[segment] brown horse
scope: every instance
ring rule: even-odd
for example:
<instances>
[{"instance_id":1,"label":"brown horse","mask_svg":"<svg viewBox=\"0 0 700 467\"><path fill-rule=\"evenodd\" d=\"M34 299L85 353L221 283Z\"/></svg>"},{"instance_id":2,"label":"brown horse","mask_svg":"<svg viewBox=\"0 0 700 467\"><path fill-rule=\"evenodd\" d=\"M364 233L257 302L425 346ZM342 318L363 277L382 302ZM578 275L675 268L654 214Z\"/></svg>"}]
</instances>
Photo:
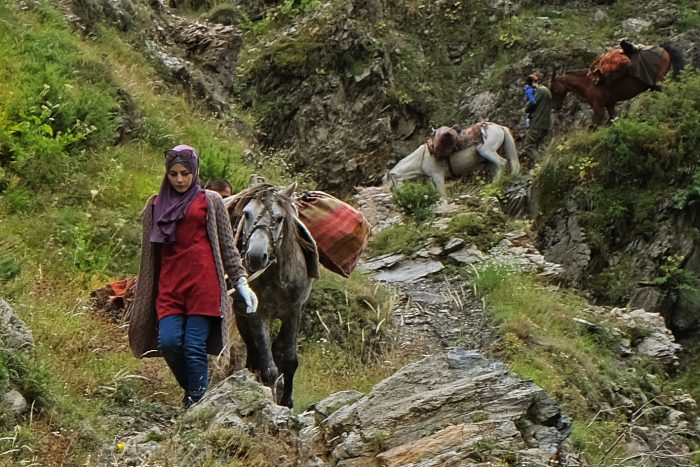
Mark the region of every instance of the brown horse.
<instances>
[{"instance_id":1,"label":"brown horse","mask_svg":"<svg viewBox=\"0 0 700 467\"><path fill-rule=\"evenodd\" d=\"M589 76L589 69L566 72L560 75L553 74L550 84L550 90L552 94L555 108L560 108L568 91L572 91L585 99L593 109L593 125L597 126L604 122L606 109L611 120L616 116L615 107L616 102L628 100L649 89L658 89L658 85L653 87L628 74L610 82L596 84ZM668 45L662 45L663 51L659 71L656 79L657 83L662 81L672 66L674 71L673 76L675 80L684 66L684 60L680 50Z\"/></svg>"}]
</instances>

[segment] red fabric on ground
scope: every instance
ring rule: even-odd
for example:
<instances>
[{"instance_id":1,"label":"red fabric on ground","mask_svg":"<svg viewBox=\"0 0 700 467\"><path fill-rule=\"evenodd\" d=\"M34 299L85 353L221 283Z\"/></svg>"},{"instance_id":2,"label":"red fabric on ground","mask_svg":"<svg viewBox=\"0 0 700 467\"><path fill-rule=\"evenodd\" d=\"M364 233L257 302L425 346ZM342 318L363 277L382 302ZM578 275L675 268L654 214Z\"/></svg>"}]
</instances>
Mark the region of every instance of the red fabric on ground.
<instances>
[{"instance_id":1,"label":"red fabric on ground","mask_svg":"<svg viewBox=\"0 0 700 467\"><path fill-rule=\"evenodd\" d=\"M110 299L114 300L122 297L126 294L127 290L131 289L135 282L135 277L126 279L110 283L108 287L111 287L113 293L110 297Z\"/></svg>"},{"instance_id":2,"label":"red fabric on ground","mask_svg":"<svg viewBox=\"0 0 700 467\"><path fill-rule=\"evenodd\" d=\"M221 316L218 278L206 225L207 205L206 197L203 192L190 206L184 219L178 222L175 233L175 243L163 245L161 251L159 285L156 307L158 319L175 314Z\"/></svg>"}]
</instances>

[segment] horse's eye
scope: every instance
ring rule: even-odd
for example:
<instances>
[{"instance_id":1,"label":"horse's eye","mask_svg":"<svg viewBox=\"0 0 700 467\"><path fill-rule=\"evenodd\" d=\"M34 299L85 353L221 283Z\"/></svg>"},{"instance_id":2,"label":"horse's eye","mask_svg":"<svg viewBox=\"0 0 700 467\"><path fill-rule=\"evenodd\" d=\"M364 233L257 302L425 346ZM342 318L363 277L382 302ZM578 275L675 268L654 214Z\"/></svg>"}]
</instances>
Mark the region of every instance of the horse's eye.
<instances>
[{"instance_id":1,"label":"horse's eye","mask_svg":"<svg viewBox=\"0 0 700 467\"><path fill-rule=\"evenodd\" d=\"M283 220L284 219L283 216L275 216L273 219L275 225L279 225Z\"/></svg>"},{"instance_id":2,"label":"horse's eye","mask_svg":"<svg viewBox=\"0 0 700 467\"><path fill-rule=\"evenodd\" d=\"M251 215L250 211L243 211L243 216L246 221L249 221L251 219Z\"/></svg>"}]
</instances>

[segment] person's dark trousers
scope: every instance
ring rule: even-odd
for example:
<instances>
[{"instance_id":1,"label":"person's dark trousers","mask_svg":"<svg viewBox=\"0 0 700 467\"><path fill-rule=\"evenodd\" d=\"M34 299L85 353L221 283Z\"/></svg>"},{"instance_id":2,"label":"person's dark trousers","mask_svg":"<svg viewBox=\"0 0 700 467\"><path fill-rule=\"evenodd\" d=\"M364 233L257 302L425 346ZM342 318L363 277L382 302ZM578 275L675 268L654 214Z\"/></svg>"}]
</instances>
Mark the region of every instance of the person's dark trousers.
<instances>
[{"instance_id":1,"label":"person's dark trousers","mask_svg":"<svg viewBox=\"0 0 700 467\"><path fill-rule=\"evenodd\" d=\"M523 149L524 154L528 159L528 165L534 164L539 158L539 151L548 133L549 129L539 129L529 128L526 134L525 143Z\"/></svg>"},{"instance_id":2,"label":"person's dark trousers","mask_svg":"<svg viewBox=\"0 0 700 467\"><path fill-rule=\"evenodd\" d=\"M534 148L538 148L544 140L548 132L548 129L541 129L529 128L526 137L528 145Z\"/></svg>"},{"instance_id":3,"label":"person's dark trousers","mask_svg":"<svg viewBox=\"0 0 700 467\"><path fill-rule=\"evenodd\" d=\"M163 318L159 321L158 339L158 347L179 384L185 391L185 402L186 406L201 399L208 387L208 359L206 349L206 343L210 328L210 317L198 316L171 315Z\"/></svg>"}]
</instances>

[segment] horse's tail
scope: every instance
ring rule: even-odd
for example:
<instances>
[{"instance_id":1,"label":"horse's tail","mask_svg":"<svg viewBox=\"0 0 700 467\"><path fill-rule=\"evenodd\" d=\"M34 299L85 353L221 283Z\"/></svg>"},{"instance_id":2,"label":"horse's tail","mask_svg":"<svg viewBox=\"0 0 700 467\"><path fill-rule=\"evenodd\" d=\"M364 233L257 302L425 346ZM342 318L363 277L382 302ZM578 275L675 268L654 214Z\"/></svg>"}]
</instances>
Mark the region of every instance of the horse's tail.
<instances>
[{"instance_id":1,"label":"horse's tail","mask_svg":"<svg viewBox=\"0 0 700 467\"><path fill-rule=\"evenodd\" d=\"M682 71L685 66L685 60L681 51L675 47L668 44L663 44L662 48L667 51L670 57L671 64L673 68L673 79L678 80L680 72Z\"/></svg>"},{"instance_id":2,"label":"horse's tail","mask_svg":"<svg viewBox=\"0 0 700 467\"><path fill-rule=\"evenodd\" d=\"M515 175L520 172L520 165L517 151L514 139L510 131L507 127L502 126L504 133L504 138L503 147L506 157L510 164L511 170L511 174Z\"/></svg>"}]
</instances>

